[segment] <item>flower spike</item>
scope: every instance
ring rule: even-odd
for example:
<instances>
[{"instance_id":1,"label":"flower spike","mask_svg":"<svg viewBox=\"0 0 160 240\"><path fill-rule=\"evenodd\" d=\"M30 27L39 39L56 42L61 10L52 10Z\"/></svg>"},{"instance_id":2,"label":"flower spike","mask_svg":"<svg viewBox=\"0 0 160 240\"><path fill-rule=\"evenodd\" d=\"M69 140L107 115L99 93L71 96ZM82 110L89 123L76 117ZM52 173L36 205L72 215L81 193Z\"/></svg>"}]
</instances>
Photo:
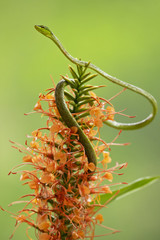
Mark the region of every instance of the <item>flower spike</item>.
<instances>
[{"instance_id":1,"label":"flower spike","mask_svg":"<svg viewBox=\"0 0 160 240\"><path fill-rule=\"evenodd\" d=\"M121 86L139 94L145 97L151 104L153 108L153 111L148 117L141 121L133 123L122 123L115 121L108 120L104 123L112 127L118 129L131 130L138 129L143 127L149 124L154 118L157 112L157 103L155 99L151 94L146 91L131 84L125 82L108 74L95 65L94 64L79 60L70 55L63 46L59 40L52 32L48 27L41 25L35 25L36 30L38 31L45 36L51 39L58 47L65 56L73 63L79 66L87 67L93 70L108 80Z\"/></svg>"}]
</instances>

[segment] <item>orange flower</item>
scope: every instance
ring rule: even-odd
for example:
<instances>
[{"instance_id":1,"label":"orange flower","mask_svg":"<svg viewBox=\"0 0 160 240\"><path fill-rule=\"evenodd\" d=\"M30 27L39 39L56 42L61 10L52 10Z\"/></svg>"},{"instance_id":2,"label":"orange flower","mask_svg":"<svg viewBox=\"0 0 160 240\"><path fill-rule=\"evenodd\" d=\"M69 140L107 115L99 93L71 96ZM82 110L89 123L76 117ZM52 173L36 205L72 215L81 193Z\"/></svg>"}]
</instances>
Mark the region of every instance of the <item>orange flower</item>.
<instances>
[{"instance_id":1,"label":"orange flower","mask_svg":"<svg viewBox=\"0 0 160 240\"><path fill-rule=\"evenodd\" d=\"M37 149L39 148L39 144L37 142L33 141L30 143L30 145L31 147Z\"/></svg>"},{"instance_id":2,"label":"orange flower","mask_svg":"<svg viewBox=\"0 0 160 240\"><path fill-rule=\"evenodd\" d=\"M78 185L80 194L81 196L85 196L89 194L90 192L90 190L87 186L83 185Z\"/></svg>"},{"instance_id":3,"label":"orange flower","mask_svg":"<svg viewBox=\"0 0 160 240\"><path fill-rule=\"evenodd\" d=\"M101 223L104 221L102 214L97 214L99 215L96 215L95 219L99 221L101 225Z\"/></svg>"},{"instance_id":4,"label":"orange flower","mask_svg":"<svg viewBox=\"0 0 160 240\"><path fill-rule=\"evenodd\" d=\"M40 180L42 183L49 183L54 181L55 177L53 174L49 173L47 173L43 172L43 173Z\"/></svg>"},{"instance_id":5,"label":"orange flower","mask_svg":"<svg viewBox=\"0 0 160 240\"><path fill-rule=\"evenodd\" d=\"M114 120L114 115L115 111L113 107L109 106L107 106L106 110L107 116L107 120Z\"/></svg>"},{"instance_id":6,"label":"orange flower","mask_svg":"<svg viewBox=\"0 0 160 240\"><path fill-rule=\"evenodd\" d=\"M53 162L48 163L46 169L49 173L50 172L56 171L57 167L57 163L55 161L51 161Z\"/></svg>"},{"instance_id":7,"label":"orange flower","mask_svg":"<svg viewBox=\"0 0 160 240\"><path fill-rule=\"evenodd\" d=\"M35 112L37 110L42 110L42 108L40 102L38 101L35 106L34 108Z\"/></svg>"},{"instance_id":8,"label":"orange flower","mask_svg":"<svg viewBox=\"0 0 160 240\"><path fill-rule=\"evenodd\" d=\"M103 114L101 109L99 107L95 107L90 110L90 115L94 117L100 118Z\"/></svg>"},{"instance_id":9,"label":"orange flower","mask_svg":"<svg viewBox=\"0 0 160 240\"><path fill-rule=\"evenodd\" d=\"M49 235L46 233L39 232L38 238L40 239L38 240L50 240L50 235Z\"/></svg>"},{"instance_id":10,"label":"orange flower","mask_svg":"<svg viewBox=\"0 0 160 240\"><path fill-rule=\"evenodd\" d=\"M30 181L28 184L31 189L34 190L38 190L39 186L39 184L35 181Z\"/></svg>"},{"instance_id":11,"label":"orange flower","mask_svg":"<svg viewBox=\"0 0 160 240\"><path fill-rule=\"evenodd\" d=\"M111 183L113 179L113 176L110 172L106 172L103 177L103 178L108 179Z\"/></svg>"},{"instance_id":12,"label":"orange flower","mask_svg":"<svg viewBox=\"0 0 160 240\"><path fill-rule=\"evenodd\" d=\"M21 181L25 180L30 178L29 174L27 173L23 173L20 178Z\"/></svg>"},{"instance_id":13,"label":"orange flower","mask_svg":"<svg viewBox=\"0 0 160 240\"><path fill-rule=\"evenodd\" d=\"M87 162L84 166L84 170L86 171L91 170L89 171L94 172L96 168L96 165L95 167L94 163L93 164L92 162L88 164Z\"/></svg>"},{"instance_id":14,"label":"orange flower","mask_svg":"<svg viewBox=\"0 0 160 240\"><path fill-rule=\"evenodd\" d=\"M109 152L103 151L103 157L104 157L102 161L101 162L104 167L107 167L107 163L110 163L111 161L111 159L109 155Z\"/></svg>"},{"instance_id":15,"label":"orange flower","mask_svg":"<svg viewBox=\"0 0 160 240\"><path fill-rule=\"evenodd\" d=\"M23 162L32 162L32 156L28 155L27 155L23 157Z\"/></svg>"},{"instance_id":16,"label":"orange flower","mask_svg":"<svg viewBox=\"0 0 160 240\"><path fill-rule=\"evenodd\" d=\"M108 193L112 194L112 192L108 186L104 186L100 189L103 189L101 190L105 192L103 193Z\"/></svg>"},{"instance_id":17,"label":"orange flower","mask_svg":"<svg viewBox=\"0 0 160 240\"><path fill-rule=\"evenodd\" d=\"M103 121L99 118L95 118L94 121L94 125L99 128L101 128L103 125Z\"/></svg>"},{"instance_id":18,"label":"orange flower","mask_svg":"<svg viewBox=\"0 0 160 240\"><path fill-rule=\"evenodd\" d=\"M55 161L56 160L60 160L60 163L64 164L65 162L66 164L67 157L66 153L64 153L60 151L61 152L56 152L54 156Z\"/></svg>"}]
</instances>

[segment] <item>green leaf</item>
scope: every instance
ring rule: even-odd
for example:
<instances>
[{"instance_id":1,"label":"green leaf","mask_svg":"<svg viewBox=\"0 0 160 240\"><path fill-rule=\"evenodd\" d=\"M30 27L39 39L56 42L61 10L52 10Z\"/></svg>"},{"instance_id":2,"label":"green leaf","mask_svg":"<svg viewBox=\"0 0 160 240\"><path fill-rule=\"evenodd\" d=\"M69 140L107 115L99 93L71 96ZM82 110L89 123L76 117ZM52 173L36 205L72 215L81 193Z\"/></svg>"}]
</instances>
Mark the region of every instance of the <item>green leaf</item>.
<instances>
[{"instance_id":1,"label":"green leaf","mask_svg":"<svg viewBox=\"0 0 160 240\"><path fill-rule=\"evenodd\" d=\"M74 107L76 106L76 103L75 102L70 100L69 103L71 105Z\"/></svg>"},{"instance_id":2,"label":"green leaf","mask_svg":"<svg viewBox=\"0 0 160 240\"><path fill-rule=\"evenodd\" d=\"M83 73L83 67L79 65L77 65L77 70L80 77L81 77L81 76Z\"/></svg>"},{"instance_id":3,"label":"green leaf","mask_svg":"<svg viewBox=\"0 0 160 240\"><path fill-rule=\"evenodd\" d=\"M105 85L101 85L97 86L92 86L88 87L87 85L87 89L83 89L85 90L79 92L79 96L82 96L80 95L85 94L89 92L90 91L92 91L102 87L105 87Z\"/></svg>"},{"instance_id":4,"label":"green leaf","mask_svg":"<svg viewBox=\"0 0 160 240\"><path fill-rule=\"evenodd\" d=\"M81 77L81 81L87 77L92 73L90 72L87 73Z\"/></svg>"},{"instance_id":5,"label":"green leaf","mask_svg":"<svg viewBox=\"0 0 160 240\"><path fill-rule=\"evenodd\" d=\"M94 102L95 100L92 98L91 98L87 100L84 100L78 103L77 106L78 107L79 107L85 104Z\"/></svg>"},{"instance_id":6,"label":"green leaf","mask_svg":"<svg viewBox=\"0 0 160 240\"><path fill-rule=\"evenodd\" d=\"M136 191L139 190L147 185L151 184L160 179L160 176L155 176L157 177L146 177L138 179L135 181L129 184L126 185L128 186L123 187L118 190L115 190L111 193L113 194L105 194L101 195L101 199L100 201L101 205L104 205L108 200L108 203L110 203L114 200L119 199ZM96 208L97 209L100 207Z\"/></svg>"},{"instance_id":7,"label":"green leaf","mask_svg":"<svg viewBox=\"0 0 160 240\"><path fill-rule=\"evenodd\" d=\"M87 108L80 108L82 109L78 109L77 108L76 113L80 112L78 113L86 111L89 109Z\"/></svg>"},{"instance_id":8,"label":"green leaf","mask_svg":"<svg viewBox=\"0 0 160 240\"><path fill-rule=\"evenodd\" d=\"M69 79L68 77L64 76L61 75L61 76L67 83L68 84L73 88L76 88L76 83L75 83L74 79Z\"/></svg>"},{"instance_id":9,"label":"green leaf","mask_svg":"<svg viewBox=\"0 0 160 240\"><path fill-rule=\"evenodd\" d=\"M69 71L70 69L71 75L72 75L74 79L78 79L78 76L72 67L73 66L69 66Z\"/></svg>"},{"instance_id":10,"label":"green leaf","mask_svg":"<svg viewBox=\"0 0 160 240\"><path fill-rule=\"evenodd\" d=\"M65 90L64 89L64 94L68 100L70 100L74 101L75 99L70 93Z\"/></svg>"},{"instance_id":11,"label":"green leaf","mask_svg":"<svg viewBox=\"0 0 160 240\"><path fill-rule=\"evenodd\" d=\"M84 75L90 64L90 62L88 62L85 67L84 69L81 77Z\"/></svg>"},{"instance_id":12,"label":"green leaf","mask_svg":"<svg viewBox=\"0 0 160 240\"><path fill-rule=\"evenodd\" d=\"M86 112L81 114L74 117L76 118L74 119L78 120L87 116L91 114L88 112ZM80 122L79 123L80 125Z\"/></svg>"},{"instance_id":13,"label":"green leaf","mask_svg":"<svg viewBox=\"0 0 160 240\"><path fill-rule=\"evenodd\" d=\"M79 102L85 100L93 98L89 95L85 95L87 96L77 97L77 101Z\"/></svg>"},{"instance_id":14,"label":"green leaf","mask_svg":"<svg viewBox=\"0 0 160 240\"><path fill-rule=\"evenodd\" d=\"M98 75L99 74L93 74L88 76L87 76L81 81L81 85L83 85L85 83L89 81Z\"/></svg>"},{"instance_id":15,"label":"green leaf","mask_svg":"<svg viewBox=\"0 0 160 240\"><path fill-rule=\"evenodd\" d=\"M85 89L87 89L93 87L92 85L84 85L86 86L81 86L79 87L79 91L81 91Z\"/></svg>"}]
</instances>

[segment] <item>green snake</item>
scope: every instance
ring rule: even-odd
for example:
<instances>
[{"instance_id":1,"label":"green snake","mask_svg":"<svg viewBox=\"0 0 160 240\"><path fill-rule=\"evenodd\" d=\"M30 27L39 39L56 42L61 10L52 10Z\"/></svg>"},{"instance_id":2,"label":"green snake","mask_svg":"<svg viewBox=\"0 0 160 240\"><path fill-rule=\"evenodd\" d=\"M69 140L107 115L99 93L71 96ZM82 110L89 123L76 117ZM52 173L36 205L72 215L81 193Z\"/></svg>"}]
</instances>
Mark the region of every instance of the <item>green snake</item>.
<instances>
[{"instance_id":1,"label":"green snake","mask_svg":"<svg viewBox=\"0 0 160 240\"><path fill-rule=\"evenodd\" d=\"M132 130L136 129L141 128L149 124L154 118L157 112L157 103L155 99L151 94L140 88L131 84L122 81L108 74L93 64L88 62L79 60L70 55L66 50L58 39L52 32L48 27L41 25L35 25L36 30L45 36L51 39L58 47L65 56L73 63L80 66L87 67L93 70L108 80L125 88L126 88L143 96L150 102L153 108L152 112L148 117L141 121L133 123L122 123L115 121L108 120L104 123L112 127L117 129ZM83 131L76 121L73 117L71 113L70 113L64 100L64 88L66 84L64 80L61 80L57 85L55 93L57 107L61 115L61 116L68 127L76 126L78 128L79 138L80 141L84 147L88 158L88 161L93 163L96 164L96 155L94 151L93 147L86 135L83 132Z\"/></svg>"}]
</instances>

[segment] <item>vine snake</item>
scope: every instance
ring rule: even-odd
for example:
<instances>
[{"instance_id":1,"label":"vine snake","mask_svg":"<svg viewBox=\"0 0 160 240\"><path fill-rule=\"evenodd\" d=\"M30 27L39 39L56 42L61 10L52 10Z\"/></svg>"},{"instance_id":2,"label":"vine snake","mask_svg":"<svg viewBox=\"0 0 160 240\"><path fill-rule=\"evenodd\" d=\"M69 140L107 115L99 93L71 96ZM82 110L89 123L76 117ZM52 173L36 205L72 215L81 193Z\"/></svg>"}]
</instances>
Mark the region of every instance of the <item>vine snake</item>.
<instances>
[{"instance_id":1,"label":"vine snake","mask_svg":"<svg viewBox=\"0 0 160 240\"><path fill-rule=\"evenodd\" d=\"M87 67L93 70L108 80L114 83L130 90L139 94L143 96L151 103L153 110L151 114L148 117L141 121L133 123L122 123L115 121L108 120L104 123L112 127L117 129L132 130L141 128L149 124L154 118L157 112L157 103L155 99L151 94L140 88L131 84L125 82L119 79L108 74L95 65L91 63L85 61L79 60L70 55L63 46L59 40L52 32L48 27L41 25L35 25L35 29L42 34L47 37L51 39L58 47L65 56L73 63L80 66ZM79 139L85 149L88 160L88 162L93 162L96 166L96 155L93 147L87 136L85 134L68 109L66 104L64 100L64 88L66 84L65 80L61 80L57 85L55 92L55 95L57 107L61 115L61 116L68 127L76 126L78 129Z\"/></svg>"},{"instance_id":2,"label":"vine snake","mask_svg":"<svg viewBox=\"0 0 160 240\"><path fill-rule=\"evenodd\" d=\"M141 121L133 123L122 123L115 121L107 120L105 123L110 126L117 129L132 130L140 128L145 126L149 124L154 118L157 112L157 103L155 99L151 94L140 88L131 84L127 83L108 74L102 70L98 67L91 63L88 64L88 62L79 60L78 59L71 56L66 50L58 39L51 31L48 27L41 25L35 25L36 30L45 36L51 39L58 47L65 56L73 63L77 65L83 66L87 66L108 80L121 86L139 94L143 96L148 99L151 104L153 108L153 111L148 117Z\"/></svg>"}]
</instances>

